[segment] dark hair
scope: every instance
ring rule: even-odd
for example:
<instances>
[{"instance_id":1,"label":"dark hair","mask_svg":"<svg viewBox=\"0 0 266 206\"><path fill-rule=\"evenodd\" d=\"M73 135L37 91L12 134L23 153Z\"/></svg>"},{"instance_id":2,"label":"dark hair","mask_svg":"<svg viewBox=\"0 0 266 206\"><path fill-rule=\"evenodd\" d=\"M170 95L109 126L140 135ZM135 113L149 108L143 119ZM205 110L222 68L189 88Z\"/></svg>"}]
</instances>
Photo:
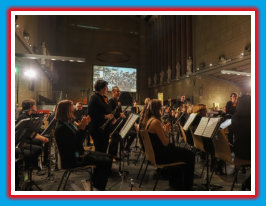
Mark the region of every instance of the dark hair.
<instances>
[{"instance_id":1,"label":"dark hair","mask_svg":"<svg viewBox=\"0 0 266 206\"><path fill-rule=\"evenodd\" d=\"M160 100L156 99L152 99L149 103L142 122L142 128L140 127L141 129L145 128L147 123L149 119L153 116L160 121L161 121L161 113L160 113L162 106L162 102Z\"/></svg>"},{"instance_id":2,"label":"dark hair","mask_svg":"<svg viewBox=\"0 0 266 206\"><path fill-rule=\"evenodd\" d=\"M34 104L35 105L36 105L36 101L32 99L27 99L29 100L24 100L22 103L22 110L30 110Z\"/></svg>"},{"instance_id":3,"label":"dark hair","mask_svg":"<svg viewBox=\"0 0 266 206\"><path fill-rule=\"evenodd\" d=\"M161 121L161 111L162 105L161 101L157 99L154 99L150 101L147 109L147 112L144 118L144 122L147 122L149 118L150 119L153 116L157 119Z\"/></svg>"},{"instance_id":4,"label":"dark hair","mask_svg":"<svg viewBox=\"0 0 266 206\"><path fill-rule=\"evenodd\" d=\"M73 102L69 100L64 100L60 101L57 105L57 107L55 113L55 118L56 120L67 121L75 119L75 117L73 113L72 106L73 108Z\"/></svg>"},{"instance_id":5,"label":"dark hair","mask_svg":"<svg viewBox=\"0 0 266 206\"><path fill-rule=\"evenodd\" d=\"M108 82L104 80L97 80L94 85L95 91L99 92L101 90L105 88L108 84Z\"/></svg>"},{"instance_id":6,"label":"dark hair","mask_svg":"<svg viewBox=\"0 0 266 206\"><path fill-rule=\"evenodd\" d=\"M238 94L234 92L232 93L231 93L230 97L235 96L237 99L238 95Z\"/></svg>"}]
</instances>

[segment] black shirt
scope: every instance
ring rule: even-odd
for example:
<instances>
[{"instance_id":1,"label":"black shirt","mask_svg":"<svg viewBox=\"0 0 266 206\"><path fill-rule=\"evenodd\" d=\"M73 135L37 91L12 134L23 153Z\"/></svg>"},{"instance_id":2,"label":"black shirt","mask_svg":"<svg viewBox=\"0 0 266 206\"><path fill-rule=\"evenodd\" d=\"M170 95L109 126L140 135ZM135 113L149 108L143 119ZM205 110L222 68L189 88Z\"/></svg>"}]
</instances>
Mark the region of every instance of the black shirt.
<instances>
[{"instance_id":1,"label":"black shirt","mask_svg":"<svg viewBox=\"0 0 266 206\"><path fill-rule=\"evenodd\" d=\"M19 115L19 116L16 121L16 123L20 123L18 122L24 119L31 118L31 115L29 115L25 112L22 111Z\"/></svg>"},{"instance_id":2,"label":"black shirt","mask_svg":"<svg viewBox=\"0 0 266 206\"><path fill-rule=\"evenodd\" d=\"M57 121L57 123L55 129L55 137L59 151L61 158L62 167L65 168L71 168L77 166L78 162L77 160L78 160L79 155L82 151L82 138L84 135L84 131L80 130L77 130L73 124L61 121Z\"/></svg>"},{"instance_id":3,"label":"black shirt","mask_svg":"<svg viewBox=\"0 0 266 206\"><path fill-rule=\"evenodd\" d=\"M74 111L75 121L79 121L83 118L82 117L87 115L87 110L83 108L82 110L76 110Z\"/></svg>"},{"instance_id":4,"label":"black shirt","mask_svg":"<svg viewBox=\"0 0 266 206\"><path fill-rule=\"evenodd\" d=\"M116 107L118 107L114 115L114 116L117 120L120 116L121 111L122 113L121 104L121 103L114 98L111 98L108 103L109 107L110 107L111 111L114 111Z\"/></svg>"},{"instance_id":5,"label":"black shirt","mask_svg":"<svg viewBox=\"0 0 266 206\"><path fill-rule=\"evenodd\" d=\"M233 101L228 101L226 105L226 114L233 115L235 113L236 109L236 103L235 105L231 102Z\"/></svg>"},{"instance_id":6,"label":"black shirt","mask_svg":"<svg viewBox=\"0 0 266 206\"><path fill-rule=\"evenodd\" d=\"M100 94L96 93L90 98L90 100L88 106L88 114L90 115L91 119L91 125L93 130L98 128L106 121L105 116L106 114L110 114L111 112L111 110L109 106L108 105L107 97L105 96L101 96Z\"/></svg>"}]
</instances>

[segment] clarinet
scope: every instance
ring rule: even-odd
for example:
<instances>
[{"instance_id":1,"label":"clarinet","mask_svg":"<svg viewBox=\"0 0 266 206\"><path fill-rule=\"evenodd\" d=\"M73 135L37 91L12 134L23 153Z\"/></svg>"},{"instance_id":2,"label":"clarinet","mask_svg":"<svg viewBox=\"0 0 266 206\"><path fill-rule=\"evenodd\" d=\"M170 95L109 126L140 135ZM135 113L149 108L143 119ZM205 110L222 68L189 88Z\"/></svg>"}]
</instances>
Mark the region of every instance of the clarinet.
<instances>
[{"instance_id":1,"label":"clarinet","mask_svg":"<svg viewBox=\"0 0 266 206\"><path fill-rule=\"evenodd\" d=\"M107 119L104 124L103 123L100 127L101 130L105 130L106 126L114 119ZM113 110L111 114L113 114L114 115L117 111L120 106L118 105L117 105L114 110Z\"/></svg>"}]
</instances>

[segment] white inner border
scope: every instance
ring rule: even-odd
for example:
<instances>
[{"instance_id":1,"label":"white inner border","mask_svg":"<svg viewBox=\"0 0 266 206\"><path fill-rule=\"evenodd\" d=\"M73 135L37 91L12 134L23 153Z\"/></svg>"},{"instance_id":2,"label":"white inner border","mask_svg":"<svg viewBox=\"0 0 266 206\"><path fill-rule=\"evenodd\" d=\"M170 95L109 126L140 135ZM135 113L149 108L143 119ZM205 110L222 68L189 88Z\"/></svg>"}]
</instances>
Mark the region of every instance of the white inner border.
<instances>
[{"instance_id":1,"label":"white inner border","mask_svg":"<svg viewBox=\"0 0 266 206\"><path fill-rule=\"evenodd\" d=\"M67 195L115 195L164 195L233 195L255 195L255 98L252 98L251 106L252 118L252 133L251 144L252 148L251 171L252 171L251 178L251 184L252 186L251 191L180 191L92 191L94 192L86 191L15 191L15 127L15 74L15 50L15 15L250 15L251 17L251 91L251 95L254 97L255 95L255 31L255 11L161 11L158 8L158 11L11 11L11 166L11 195Z\"/></svg>"}]
</instances>

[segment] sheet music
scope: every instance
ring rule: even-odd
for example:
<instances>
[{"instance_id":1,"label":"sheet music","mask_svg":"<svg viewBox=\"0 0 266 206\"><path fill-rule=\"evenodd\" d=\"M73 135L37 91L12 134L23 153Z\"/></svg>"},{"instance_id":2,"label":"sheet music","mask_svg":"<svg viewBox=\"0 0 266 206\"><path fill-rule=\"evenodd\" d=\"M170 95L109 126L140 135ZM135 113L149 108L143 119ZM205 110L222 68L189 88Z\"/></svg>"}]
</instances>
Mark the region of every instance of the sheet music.
<instances>
[{"instance_id":1,"label":"sheet music","mask_svg":"<svg viewBox=\"0 0 266 206\"><path fill-rule=\"evenodd\" d=\"M186 132L187 131L189 127L192 123L197 115L197 113L191 113L183 128Z\"/></svg>"},{"instance_id":2,"label":"sheet music","mask_svg":"<svg viewBox=\"0 0 266 206\"><path fill-rule=\"evenodd\" d=\"M124 138L133 125L136 121L138 118L140 116L132 113L129 117L125 124L121 130L120 133L119 133L122 138Z\"/></svg>"},{"instance_id":3,"label":"sheet music","mask_svg":"<svg viewBox=\"0 0 266 206\"><path fill-rule=\"evenodd\" d=\"M195 132L194 133L195 135L202 136L203 133L208 123L209 119L208 117L202 117L200 122Z\"/></svg>"},{"instance_id":4,"label":"sheet music","mask_svg":"<svg viewBox=\"0 0 266 206\"><path fill-rule=\"evenodd\" d=\"M231 125L232 119L227 119L227 120L222 123L221 122L220 128L223 129L224 129Z\"/></svg>"},{"instance_id":5,"label":"sheet music","mask_svg":"<svg viewBox=\"0 0 266 206\"><path fill-rule=\"evenodd\" d=\"M214 131L217 126L218 122L219 124L220 118L210 118L206 128L205 129L204 134L203 132L202 136L211 138Z\"/></svg>"}]
</instances>

